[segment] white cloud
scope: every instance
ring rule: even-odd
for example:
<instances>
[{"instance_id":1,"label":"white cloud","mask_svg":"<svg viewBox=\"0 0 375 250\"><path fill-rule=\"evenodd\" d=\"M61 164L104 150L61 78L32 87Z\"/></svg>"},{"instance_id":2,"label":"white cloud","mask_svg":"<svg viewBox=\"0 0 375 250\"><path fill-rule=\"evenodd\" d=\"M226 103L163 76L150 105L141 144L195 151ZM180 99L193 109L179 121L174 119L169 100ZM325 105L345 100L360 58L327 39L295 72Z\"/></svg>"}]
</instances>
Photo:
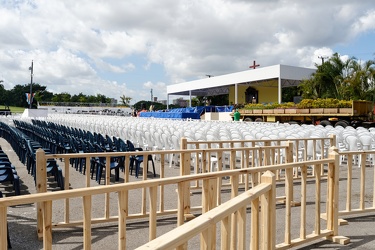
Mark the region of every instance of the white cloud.
<instances>
[{"instance_id":1,"label":"white cloud","mask_svg":"<svg viewBox=\"0 0 375 250\"><path fill-rule=\"evenodd\" d=\"M372 0L354 1L344 0L322 1L271 0L267 1L219 0L202 0L179 1L171 0L149 1L125 1L67 0L63 1L51 0L21 1L0 1L0 14L2 18L0 25L0 76L5 80L4 85L9 88L17 84L26 84L29 80L28 67L33 59L35 63L35 81L56 92L65 92L91 94L100 93L117 99L124 94L137 100L150 98L150 88L159 99L166 99L166 85L183 81L205 77L206 74L218 75L247 69L254 59L262 66L281 64L311 67L321 61L317 56L328 56L335 52L333 48L340 44L348 44L362 34L375 32L375 8ZM152 70L152 64L162 65L163 72L156 74Z\"/></svg>"}]
</instances>

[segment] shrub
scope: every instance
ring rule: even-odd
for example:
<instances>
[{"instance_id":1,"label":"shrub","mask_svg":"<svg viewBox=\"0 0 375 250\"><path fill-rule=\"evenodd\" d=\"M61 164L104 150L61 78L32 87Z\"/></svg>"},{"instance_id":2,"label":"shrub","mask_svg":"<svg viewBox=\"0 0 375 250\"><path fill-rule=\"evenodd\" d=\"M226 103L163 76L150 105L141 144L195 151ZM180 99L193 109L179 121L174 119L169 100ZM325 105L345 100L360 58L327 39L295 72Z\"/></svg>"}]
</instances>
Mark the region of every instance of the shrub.
<instances>
[{"instance_id":1,"label":"shrub","mask_svg":"<svg viewBox=\"0 0 375 250\"><path fill-rule=\"evenodd\" d=\"M292 102L283 103L279 104L279 103L258 104L254 104L250 103L245 105L244 108L247 109L267 109L288 108L298 108L302 109L317 108L351 108L352 106L352 101L340 100L331 98L321 99L323 98L320 98L316 99L303 99L300 103L296 104Z\"/></svg>"}]
</instances>

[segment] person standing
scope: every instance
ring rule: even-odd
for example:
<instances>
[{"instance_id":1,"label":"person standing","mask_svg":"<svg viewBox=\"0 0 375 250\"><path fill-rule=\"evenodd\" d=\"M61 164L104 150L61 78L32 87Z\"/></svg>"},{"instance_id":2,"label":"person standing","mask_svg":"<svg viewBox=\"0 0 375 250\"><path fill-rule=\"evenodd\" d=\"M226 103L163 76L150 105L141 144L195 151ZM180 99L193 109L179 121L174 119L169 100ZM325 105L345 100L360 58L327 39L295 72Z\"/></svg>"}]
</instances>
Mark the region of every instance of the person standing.
<instances>
[{"instance_id":1,"label":"person standing","mask_svg":"<svg viewBox=\"0 0 375 250\"><path fill-rule=\"evenodd\" d=\"M233 113L234 121L240 121L240 113L237 108L234 114Z\"/></svg>"}]
</instances>

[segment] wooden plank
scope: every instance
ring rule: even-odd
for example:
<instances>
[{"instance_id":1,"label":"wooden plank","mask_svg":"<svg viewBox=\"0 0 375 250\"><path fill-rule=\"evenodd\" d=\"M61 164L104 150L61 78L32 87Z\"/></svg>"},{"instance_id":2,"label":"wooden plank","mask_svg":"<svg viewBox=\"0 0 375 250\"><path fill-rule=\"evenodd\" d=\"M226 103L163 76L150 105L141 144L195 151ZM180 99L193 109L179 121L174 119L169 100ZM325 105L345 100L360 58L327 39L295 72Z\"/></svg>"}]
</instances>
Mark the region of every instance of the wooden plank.
<instances>
[{"instance_id":1,"label":"wooden plank","mask_svg":"<svg viewBox=\"0 0 375 250\"><path fill-rule=\"evenodd\" d=\"M149 188L149 202L150 206L149 219L149 239L150 241L156 238L157 216L157 187L155 186Z\"/></svg>"},{"instance_id":2,"label":"wooden plank","mask_svg":"<svg viewBox=\"0 0 375 250\"><path fill-rule=\"evenodd\" d=\"M291 225L292 227L291 220L291 207L292 197L293 191L292 193L293 185L293 169L289 168L285 170L285 177L286 175L285 184L286 203L285 206L285 235L284 240L285 244L290 244L291 238Z\"/></svg>"},{"instance_id":3,"label":"wooden plank","mask_svg":"<svg viewBox=\"0 0 375 250\"><path fill-rule=\"evenodd\" d=\"M272 184L261 184L256 187L230 200L200 216L198 220L194 220L187 223L174 229L150 242L138 248L139 249L171 249L177 246L181 245L181 243L187 241L204 230L212 225L219 222L231 214L232 214L239 210L240 208L245 206L254 199L256 199L262 195L270 192Z\"/></svg>"},{"instance_id":4,"label":"wooden plank","mask_svg":"<svg viewBox=\"0 0 375 250\"><path fill-rule=\"evenodd\" d=\"M231 221L230 222L231 216L228 216L222 220L221 223L221 249L230 249L230 243L231 233L230 229Z\"/></svg>"},{"instance_id":5,"label":"wooden plank","mask_svg":"<svg viewBox=\"0 0 375 250\"><path fill-rule=\"evenodd\" d=\"M118 208L119 210L118 215L119 213L118 220L118 228L119 226L118 233L118 249L126 250L126 219L128 211L127 203L128 197L128 191L121 191L119 192L118 193Z\"/></svg>"},{"instance_id":6,"label":"wooden plank","mask_svg":"<svg viewBox=\"0 0 375 250\"><path fill-rule=\"evenodd\" d=\"M46 166L47 162L45 156L45 152L40 147L36 152L36 189L37 193L45 193L47 190L47 173ZM39 240L43 238L43 216L42 212L43 208L43 204L39 203L37 205L37 230L38 238Z\"/></svg>"},{"instance_id":7,"label":"wooden plank","mask_svg":"<svg viewBox=\"0 0 375 250\"><path fill-rule=\"evenodd\" d=\"M241 208L240 208L238 212L238 250L245 250L246 246L246 206L245 206Z\"/></svg>"},{"instance_id":8,"label":"wooden plank","mask_svg":"<svg viewBox=\"0 0 375 250\"><path fill-rule=\"evenodd\" d=\"M305 165L301 167L301 208L300 231L300 238L302 239L306 239L306 215L307 203L306 205L307 199L307 166Z\"/></svg>"},{"instance_id":9,"label":"wooden plank","mask_svg":"<svg viewBox=\"0 0 375 250\"><path fill-rule=\"evenodd\" d=\"M52 201L46 201L44 202L43 203L43 245L43 249L48 250L52 250Z\"/></svg>"},{"instance_id":10,"label":"wooden plank","mask_svg":"<svg viewBox=\"0 0 375 250\"><path fill-rule=\"evenodd\" d=\"M0 249L8 249L7 238L7 207L0 207L0 222L3 222L1 223L0 224Z\"/></svg>"},{"instance_id":11,"label":"wooden plank","mask_svg":"<svg viewBox=\"0 0 375 250\"><path fill-rule=\"evenodd\" d=\"M361 210L365 209L365 185L366 179L365 181L366 163L366 156L363 154L361 154L360 173L360 198L359 207Z\"/></svg>"},{"instance_id":12,"label":"wooden plank","mask_svg":"<svg viewBox=\"0 0 375 250\"><path fill-rule=\"evenodd\" d=\"M259 199L254 199L251 203L251 227L250 234L251 232L250 239L250 249L257 250L255 249L259 249L259 236L260 228L259 215L260 217L259 208Z\"/></svg>"},{"instance_id":13,"label":"wooden plank","mask_svg":"<svg viewBox=\"0 0 375 250\"><path fill-rule=\"evenodd\" d=\"M90 187L91 186L90 181L91 183L90 175L91 177L91 162L90 164L91 159L90 157L86 157L85 163L85 167L86 171L85 170L86 178L86 187Z\"/></svg>"},{"instance_id":14,"label":"wooden plank","mask_svg":"<svg viewBox=\"0 0 375 250\"><path fill-rule=\"evenodd\" d=\"M351 207L352 201L351 203L352 195L352 187L353 173L352 164L352 160L349 161L349 157L348 156L347 173L347 188L346 205L346 209L347 211L351 211L352 208Z\"/></svg>"},{"instance_id":15,"label":"wooden plank","mask_svg":"<svg viewBox=\"0 0 375 250\"><path fill-rule=\"evenodd\" d=\"M231 226L231 249L237 249L237 212L232 214L231 223L232 223ZM230 180L232 189L231 190L231 199L233 199L238 196L238 175L233 175ZM232 155L234 159L235 157L235 151L231 151L231 161L232 161ZM231 162L231 168L232 170L232 164L233 162Z\"/></svg>"},{"instance_id":16,"label":"wooden plank","mask_svg":"<svg viewBox=\"0 0 375 250\"><path fill-rule=\"evenodd\" d=\"M318 164L314 166L315 170L315 213L314 230L316 234L319 234L321 230L320 218L321 210L321 171L322 165Z\"/></svg>"},{"instance_id":17,"label":"wooden plank","mask_svg":"<svg viewBox=\"0 0 375 250\"><path fill-rule=\"evenodd\" d=\"M92 199L91 195L85 195L87 196L83 196L83 246L85 250L90 250L91 248L91 213Z\"/></svg>"},{"instance_id":18,"label":"wooden plank","mask_svg":"<svg viewBox=\"0 0 375 250\"><path fill-rule=\"evenodd\" d=\"M64 180L64 190L69 190L70 182L70 177L69 179L70 173L70 167L69 160L66 160L64 165L65 165L63 176ZM70 199L65 199L64 206L65 206L64 213L64 221L65 223L69 223L70 217L69 219L70 213L70 202L69 204Z\"/></svg>"}]
</instances>

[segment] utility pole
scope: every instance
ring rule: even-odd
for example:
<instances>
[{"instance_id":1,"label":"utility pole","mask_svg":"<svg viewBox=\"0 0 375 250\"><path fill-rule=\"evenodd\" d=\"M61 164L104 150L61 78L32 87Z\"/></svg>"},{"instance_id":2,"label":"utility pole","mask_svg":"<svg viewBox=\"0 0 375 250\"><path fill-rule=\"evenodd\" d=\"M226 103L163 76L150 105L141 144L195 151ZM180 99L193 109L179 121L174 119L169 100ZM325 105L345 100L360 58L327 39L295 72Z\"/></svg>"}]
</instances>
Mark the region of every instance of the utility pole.
<instances>
[{"instance_id":1,"label":"utility pole","mask_svg":"<svg viewBox=\"0 0 375 250\"><path fill-rule=\"evenodd\" d=\"M152 88L150 92L151 94L151 102L153 102L153 90Z\"/></svg>"},{"instance_id":2,"label":"utility pole","mask_svg":"<svg viewBox=\"0 0 375 250\"><path fill-rule=\"evenodd\" d=\"M327 57L329 56L318 56L318 58L322 60L322 66L324 64L324 60L329 58Z\"/></svg>"},{"instance_id":3,"label":"utility pole","mask_svg":"<svg viewBox=\"0 0 375 250\"><path fill-rule=\"evenodd\" d=\"M31 67L29 67L29 70L31 70L31 77L30 88L30 92L29 107L31 110L32 106L32 98L33 100L32 96L32 92L33 76L33 62L32 60Z\"/></svg>"}]
</instances>

